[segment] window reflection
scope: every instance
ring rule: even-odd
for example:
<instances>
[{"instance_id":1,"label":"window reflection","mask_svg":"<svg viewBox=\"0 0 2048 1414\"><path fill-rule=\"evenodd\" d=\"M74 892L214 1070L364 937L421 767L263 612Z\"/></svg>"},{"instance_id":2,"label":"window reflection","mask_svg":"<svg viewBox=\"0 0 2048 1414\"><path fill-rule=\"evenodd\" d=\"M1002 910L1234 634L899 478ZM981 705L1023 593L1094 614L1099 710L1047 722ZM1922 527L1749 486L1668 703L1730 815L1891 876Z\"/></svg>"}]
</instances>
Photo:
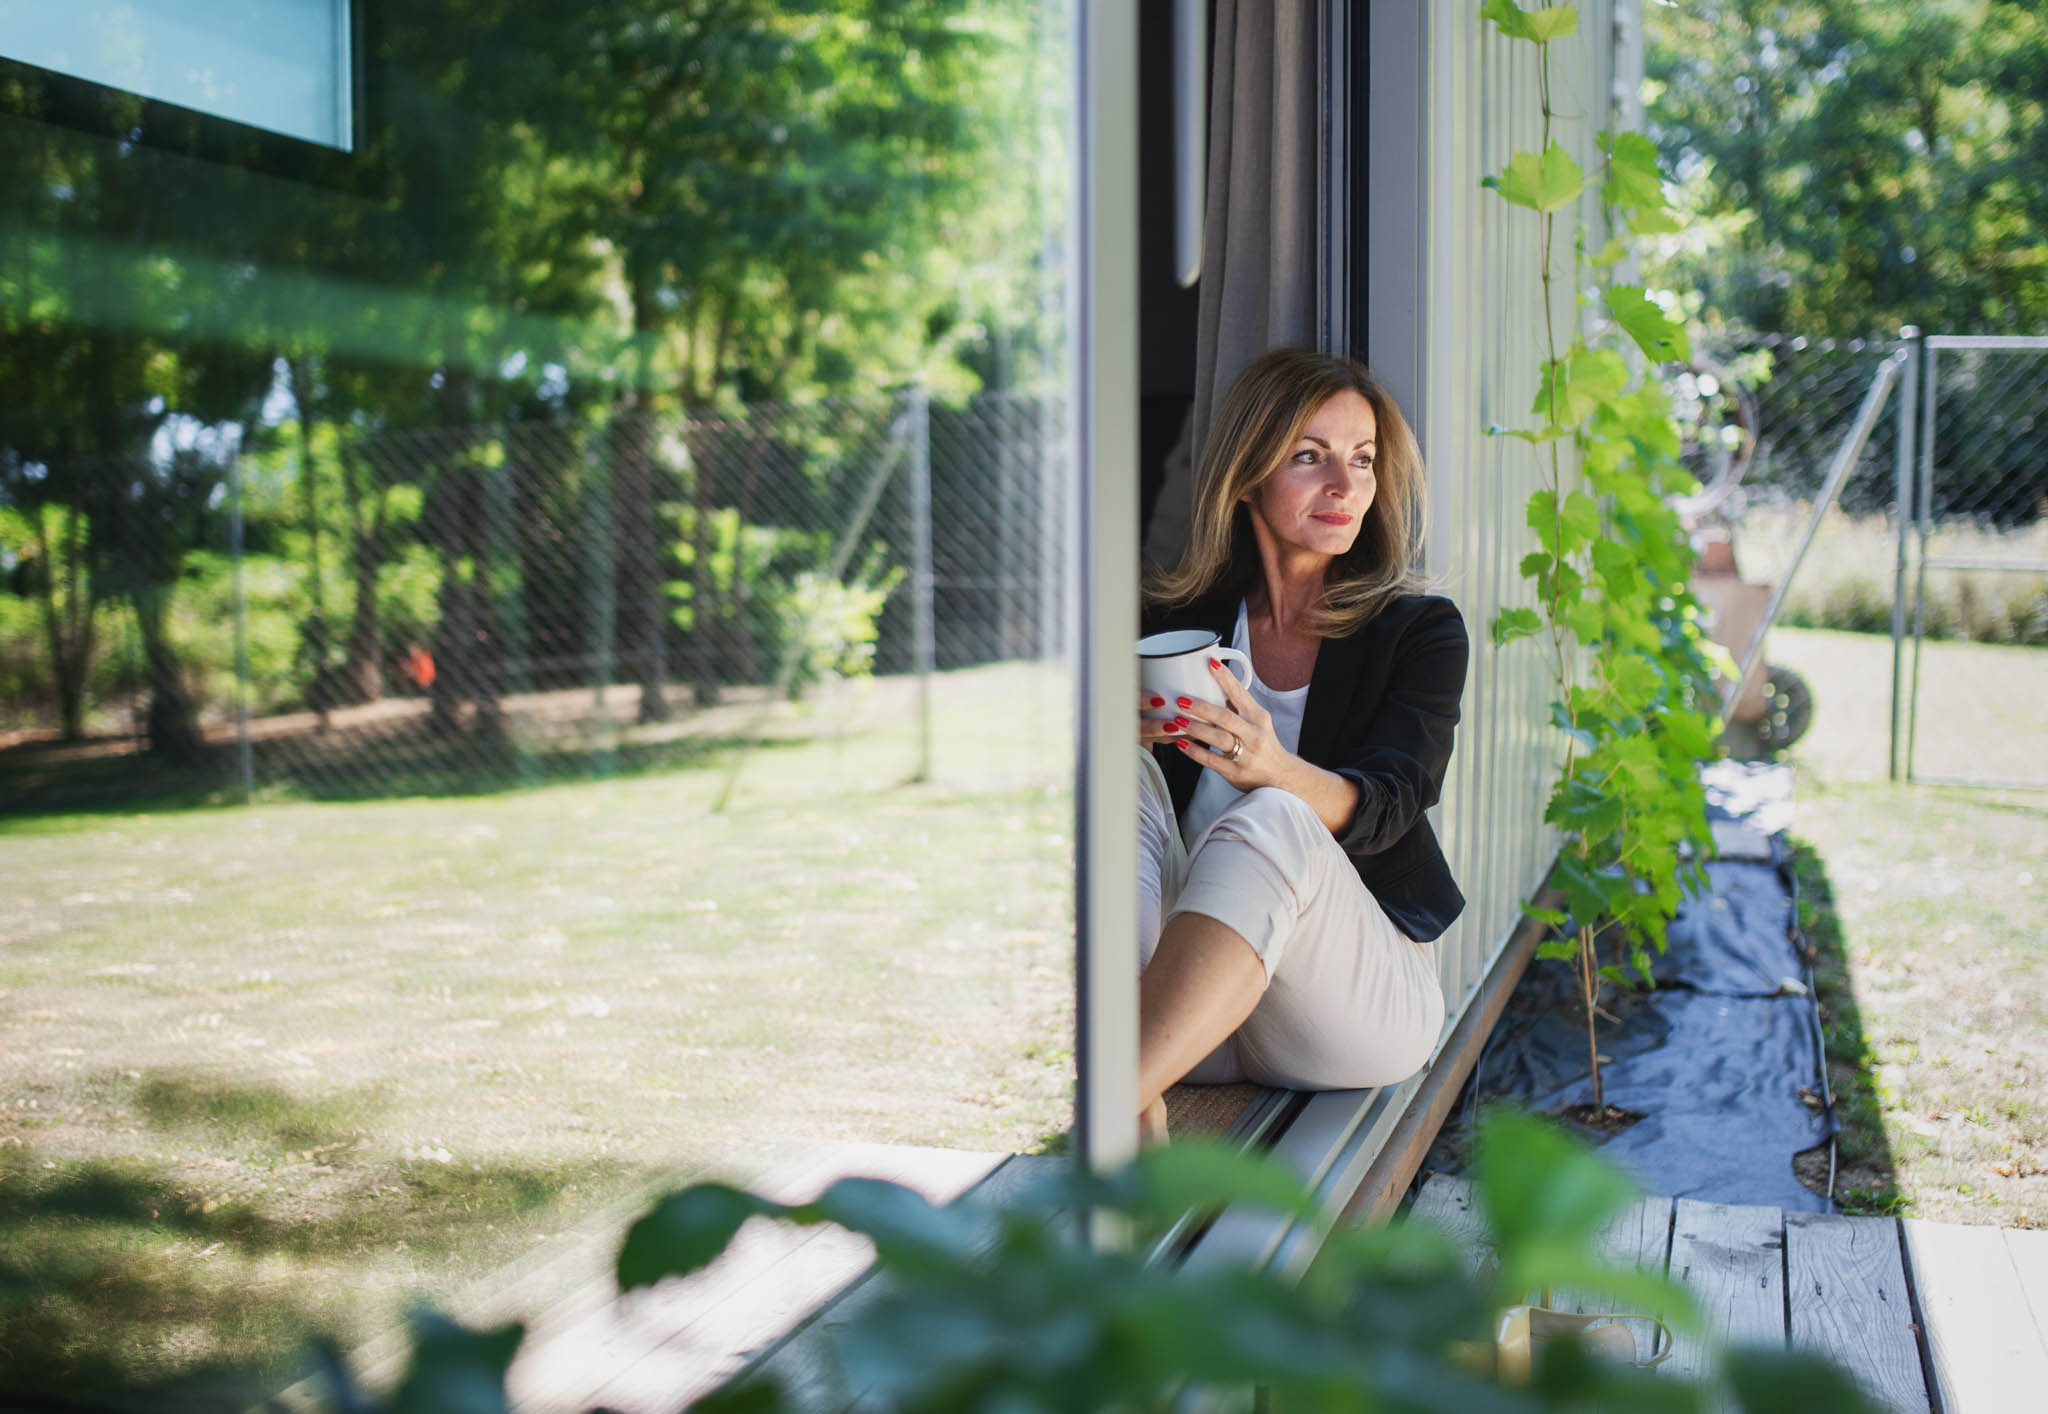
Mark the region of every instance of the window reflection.
<instances>
[{"instance_id":1,"label":"window reflection","mask_svg":"<svg viewBox=\"0 0 2048 1414\"><path fill-rule=\"evenodd\" d=\"M10 1387L175 1408L239 1407L297 1374L307 1332L367 1340L422 1292L460 1312L660 1178L709 1166L740 1177L832 1138L997 1151L1037 1148L1067 1127L1071 1084L1071 719L1065 643L1064 32L1027 4L743 5L741 23L675 4L490 7L430 0L378 9L359 39L365 98L349 156L12 62L0 67L0 1075L0 1258L21 1298L0 1309Z\"/></svg>"}]
</instances>

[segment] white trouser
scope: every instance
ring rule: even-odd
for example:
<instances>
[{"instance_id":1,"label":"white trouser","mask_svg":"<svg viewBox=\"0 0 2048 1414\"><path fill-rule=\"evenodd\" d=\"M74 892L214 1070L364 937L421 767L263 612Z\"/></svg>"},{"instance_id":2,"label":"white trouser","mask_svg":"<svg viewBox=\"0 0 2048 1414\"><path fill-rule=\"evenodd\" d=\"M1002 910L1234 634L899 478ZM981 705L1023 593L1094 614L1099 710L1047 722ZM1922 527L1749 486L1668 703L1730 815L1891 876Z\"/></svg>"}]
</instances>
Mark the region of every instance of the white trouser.
<instances>
[{"instance_id":1,"label":"white trouser","mask_svg":"<svg viewBox=\"0 0 2048 1414\"><path fill-rule=\"evenodd\" d=\"M1222 922L1247 940L1264 963L1268 988L1245 1023L1185 1078L1194 1083L1254 1082L1293 1090L1379 1087L1405 1080L1426 1062L1443 1026L1444 1006L1432 945L1414 942L1399 931L1364 884L1330 832L1304 800L1278 788L1259 788L1240 796L1191 846L1183 846L1165 778L1149 753L1140 751L1140 973L1150 962L1165 923L1180 913L1196 913Z\"/></svg>"}]
</instances>

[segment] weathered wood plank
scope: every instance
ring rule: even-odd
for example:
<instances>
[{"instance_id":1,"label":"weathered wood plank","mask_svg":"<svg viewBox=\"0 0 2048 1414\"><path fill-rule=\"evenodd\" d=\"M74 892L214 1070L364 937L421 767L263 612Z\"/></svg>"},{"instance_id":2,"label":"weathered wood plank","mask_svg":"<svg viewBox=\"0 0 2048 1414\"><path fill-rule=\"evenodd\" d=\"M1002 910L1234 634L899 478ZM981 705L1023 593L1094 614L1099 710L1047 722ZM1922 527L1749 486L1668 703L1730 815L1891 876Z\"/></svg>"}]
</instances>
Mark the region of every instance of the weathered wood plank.
<instances>
[{"instance_id":1,"label":"weathered wood plank","mask_svg":"<svg viewBox=\"0 0 2048 1414\"><path fill-rule=\"evenodd\" d=\"M1997 1229L1905 1219L1902 1223L1914 1292L1940 1401L1947 1414L1975 1414L2037 1407L2048 1387L2048 1354L2005 1234Z\"/></svg>"},{"instance_id":2,"label":"weathered wood plank","mask_svg":"<svg viewBox=\"0 0 2048 1414\"><path fill-rule=\"evenodd\" d=\"M2036 1334L2048 1346L2048 1230L2027 1230L2007 1229L2004 1233L2005 1242L2027 1299Z\"/></svg>"},{"instance_id":3,"label":"weathered wood plank","mask_svg":"<svg viewBox=\"0 0 2048 1414\"><path fill-rule=\"evenodd\" d=\"M1782 1344L1786 1336L1783 1273L1783 1214L1776 1208L1713 1204L1680 1197L1675 1201L1669 1277L1693 1297L1703 1328L1697 1334L1680 1333L1670 1360L1661 1368L1674 1377L1704 1380L1716 1369L1715 1350L1730 1343Z\"/></svg>"},{"instance_id":4,"label":"weathered wood plank","mask_svg":"<svg viewBox=\"0 0 2048 1414\"><path fill-rule=\"evenodd\" d=\"M863 1391L849 1388L830 1348L831 1339L888 1290L887 1278L872 1273L844 1291L805 1324L763 1350L750 1371L772 1378L782 1385L796 1408L841 1411L857 1406ZM996 1208L1008 1207L1051 1171L1065 1166L1070 1160L1055 1156L1014 1155L963 1197Z\"/></svg>"},{"instance_id":5,"label":"weathered wood plank","mask_svg":"<svg viewBox=\"0 0 2048 1414\"><path fill-rule=\"evenodd\" d=\"M489 1322L470 1316L475 1325L524 1317L529 1333L508 1375L508 1392L515 1406L527 1412L589 1408L590 1396L607 1375L649 1358L673 1332L687 1327L729 1286L742 1287L775 1268L789 1274L801 1266L826 1267L846 1258L835 1248L854 1247L851 1260L859 1260L858 1240L822 1228L794 1229L762 1220L745 1225L717 1263L693 1279L623 1296L617 1290L612 1264L625 1228L649 1206L646 1202L590 1238L587 1267L578 1283L563 1282L554 1299L537 1309L514 1306L492 1312ZM825 1142L742 1182L745 1187L777 1201L790 1202L811 1198L829 1182L861 1164L865 1147ZM799 1275L793 1285L805 1293L814 1289ZM717 1353L706 1349L698 1358L709 1360Z\"/></svg>"},{"instance_id":6,"label":"weathered wood plank","mask_svg":"<svg viewBox=\"0 0 2048 1414\"><path fill-rule=\"evenodd\" d=\"M1895 1414L1926 1414L1931 1407L1924 1379L1896 1223L1891 1220L1806 1213L1785 1214L1786 1284L1791 1344L1825 1355L1850 1372L1879 1407Z\"/></svg>"},{"instance_id":7,"label":"weathered wood plank","mask_svg":"<svg viewBox=\"0 0 2048 1414\"><path fill-rule=\"evenodd\" d=\"M803 1230L763 1221L748 1225L753 1246L742 1251L740 1241L704 1273L621 1298L601 1330L588 1323L555 1344L562 1362L586 1361L567 1409L603 1407L627 1414L664 1414L711 1390L740 1369L752 1352L795 1326L808 1312L861 1278L873 1261L873 1245L864 1237L827 1224ZM830 1172L803 1188L769 1195L783 1201L807 1201L839 1178L863 1176L903 1183L937 1203L949 1202L997 1167L1005 1155L875 1144L837 1144Z\"/></svg>"},{"instance_id":8,"label":"weathered wood plank","mask_svg":"<svg viewBox=\"0 0 2048 1414\"><path fill-rule=\"evenodd\" d=\"M1435 1174L1427 1181L1409 1209L1408 1219L1434 1227L1456 1245L1467 1274L1475 1276L1492 1264L1495 1254L1489 1242L1486 1224L1476 1205L1475 1191L1469 1182L1451 1175Z\"/></svg>"},{"instance_id":9,"label":"weathered wood plank","mask_svg":"<svg viewBox=\"0 0 2048 1414\"><path fill-rule=\"evenodd\" d=\"M1602 1265L1620 1269L1637 1269L1663 1274L1668 1259L1673 1207L1671 1198L1646 1195L1628 1206L1606 1225L1596 1242L1595 1256ZM1556 1292L1555 1309L1580 1314L1613 1311L1614 1298L1567 1288ZM1639 1336L1639 1347L1647 1354L1648 1323L1630 1323Z\"/></svg>"}]
</instances>

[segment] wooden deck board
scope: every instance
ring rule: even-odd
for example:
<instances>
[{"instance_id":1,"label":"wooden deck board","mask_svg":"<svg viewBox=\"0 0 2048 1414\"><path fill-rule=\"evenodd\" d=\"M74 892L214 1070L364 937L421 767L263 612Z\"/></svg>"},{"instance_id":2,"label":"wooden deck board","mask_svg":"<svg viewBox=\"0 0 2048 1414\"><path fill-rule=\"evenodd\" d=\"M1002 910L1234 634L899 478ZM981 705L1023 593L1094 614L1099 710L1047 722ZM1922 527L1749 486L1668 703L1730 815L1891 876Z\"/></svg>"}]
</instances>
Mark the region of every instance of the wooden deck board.
<instances>
[{"instance_id":1,"label":"wooden deck board","mask_svg":"<svg viewBox=\"0 0 2048 1414\"><path fill-rule=\"evenodd\" d=\"M1779 1209L1707 1203L1681 1197L1675 1200L1668 1276L1691 1295L1701 1321L1699 1332L1677 1332L1671 1357L1662 1369L1667 1375L1698 1380L1714 1378L1717 1365L1714 1350L1729 1343L1783 1344L1786 1336L1783 1271L1784 1219ZM1716 1394L1707 1407L1716 1410L1733 1407L1725 1394Z\"/></svg>"},{"instance_id":2,"label":"wooden deck board","mask_svg":"<svg viewBox=\"0 0 2048 1414\"><path fill-rule=\"evenodd\" d=\"M1787 1213L1784 1219L1790 1340L1794 1346L1821 1352L1855 1375L1875 1404L1892 1414L1928 1414L1930 1403L1924 1380L1898 1231L1892 1222L1808 1213Z\"/></svg>"},{"instance_id":3,"label":"wooden deck board","mask_svg":"<svg viewBox=\"0 0 2048 1414\"><path fill-rule=\"evenodd\" d=\"M2044 1345L2048 1345L2048 1230L2027 1230L2006 1229L2004 1233L2005 1242L2027 1300L2034 1329Z\"/></svg>"},{"instance_id":4,"label":"wooden deck board","mask_svg":"<svg viewBox=\"0 0 2048 1414\"><path fill-rule=\"evenodd\" d=\"M591 1321L557 1341L559 1362L570 1366L569 1404L530 1401L514 1383L515 1409L541 1414L542 1409L603 1407L624 1414L664 1414L711 1390L738 1371L752 1354L800 1322L812 1310L860 1278L874 1259L872 1244L865 1238L830 1225L801 1229L760 1221L750 1225L753 1247L732 1251L697 1276L619 1298L614 1309L598 1318L627 1339L605 1347L604 1360L590 1343ZM998 1166L1008 1156L877 1144L834 1145L828 1171L774 1196L783 1201L807 1201L839 1178L859 1175L904 1183L936 1202L951 1201Z\"/></svg>"},{"instance_id":5,"label":"wooden deck board","mask_svg":"<svg viewBox=\"0 0 2048 1414\"><path fill-rule=\"evenodd\" d=\"M1428 1180L1410 1208L1408 1218L1436 1228L1456 1245L1468 1275L1476 1275L1493 1261L1493 1252L1487 1241L1487 1227L1476 1205L1476 1193L1472 1186L1463 1180L1439 1174Z\"/></svg>"},{"instance_id":6,"label":"wooden deck board","mask_svg":"<svg viewBox=\"0 0 2048 1414\"><path fill-rule=\"evenodd\" d=\"M871 1274L852 1285L800 1327L764 1349L753 1371L781 1383L795 1407L816 1410L849 1410L863 1408L863 1391L848 1387L831 1348L832 1339L887 1290L886 1279ZM997 1207L1007 1207L1050 1171L1066 1164L1068 1159L1052 1156L1017 1155L1012 1157L971 1190L967 1197Z\"/></svg>"},{"instance_id":7,"label":"wooden deck board","mask_svg":"<svg viewBox=\"0 0 2048 1414\"><path fill-rule=\"evenodd\" d=\"M1635 1269L1663 1273L1669 1253L1673 1206L1671 1198L1647 1195L1628 1206L1607 1225L1596 1243L1596 1256L1602 1265L1619 1269ZM1556 1309L1580 1314L1613 1311L1614 1299L1598 1294L1565 1288L1555 1294ZM1643 1349L1647 1323L1633 1323Z\"/></svg>"},{"instance_id":8,"label":"wooden deck board","mask_svg":"<svg viewBox=\"0 0 2048 1414\"><path fill-rule=\"evenodd\" d=\"M1995 1228L1965 1226L1908 1219L1903 1222L1906 1249L1918 1307L1927 1338L1930 1365L1945 1414L1986 1414L2037 1407L2048 1385L2048 1351L2007 1233Z\"/></svg>"}]
</instances>

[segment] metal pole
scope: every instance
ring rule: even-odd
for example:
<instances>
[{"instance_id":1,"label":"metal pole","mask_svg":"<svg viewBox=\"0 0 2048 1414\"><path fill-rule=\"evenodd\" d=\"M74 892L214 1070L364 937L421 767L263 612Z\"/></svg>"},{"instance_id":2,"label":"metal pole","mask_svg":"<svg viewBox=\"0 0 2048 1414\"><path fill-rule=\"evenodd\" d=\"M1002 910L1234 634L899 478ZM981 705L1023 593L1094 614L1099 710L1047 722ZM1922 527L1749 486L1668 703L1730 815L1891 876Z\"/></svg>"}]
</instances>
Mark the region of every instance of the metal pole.
<instances>
[{"instance_id":1,"label":"metal pole","mask_svg":"<svg viewBox=\"0 0 2048 1414\"><path fill-rule=\"evenodd\" d=\"M1900 381L1895 437L1895 527L1897 539L1894 590L1891 620L1892 646L1892 693L1890 727L1889 778L1896 781L1901 776L1902 722L1904 695L1904 646L1909 526L1914 464L1913 435L1921 341L1919 328L1907 324L1900 330L1908 358Z\"/></svg>"},{"instance_id":2,"label":"metal pole","mask_svg":"<svg viewBox=\"0 0 2048 1414\"><path fill-rule=\"evenodd\" d=\"M1920 475L1915 520L1919 555L1914 593L1913 620L1913 655L1909 693L1907 735L1904 772L1907 783L1914 781L1914 758L1917 741L1918 697L1922 651L1925 629L1925 590L1932 482L1937 434L1936 415L1938 411L1938 357L1935 346L1927 349L1922 374L1922 431L1919 439Z\"/></svg>"},{"instance_id":3,"label":"metal pole","mask_svg":"<svg viewBox=\"0 0 2048 1414\"><path fill-rule=\"evenodd\" d=\"M231 458L229 468L231 515L230 528L234 607L234 644L237 684L238 764L245 804L253 800L253 755L250 718L251 671L248 653L247 604L244 565L244 523L239 450Z\"/></svg>"},{"instance_id":4,"label":"metal pole","mask_svg":"<svg viewBox=\"0 0 2048 1414\"><path fill-rule=\"evenodd\" d=\"M1865 396L1849 436L1839 448L1792 559L1771 596L1759 622L1738 661L1734 690L1722 710L1723 727L1730 719L1742 684L1761 655L1765 638L1780 611L1793 580L1815 538L1827 509L1836 501L1870 435L1907 357L1903 350L1890 355L1881 366Z\"/></svg>"},{"instance_id":5,"label":"metal pole","mask_svg":"<svg viewBox=\"0 0 2048 1414\"><path fill-rule=\"evenodd\" d=\"M909 486L913 544L912 598L915 671L918 677L918 762L913 781L930 781L933 773L933 676L936 664L931 497L930 402L927 388L914 385L908 395L910 446Z\"/></svg>"}]
</instances>

